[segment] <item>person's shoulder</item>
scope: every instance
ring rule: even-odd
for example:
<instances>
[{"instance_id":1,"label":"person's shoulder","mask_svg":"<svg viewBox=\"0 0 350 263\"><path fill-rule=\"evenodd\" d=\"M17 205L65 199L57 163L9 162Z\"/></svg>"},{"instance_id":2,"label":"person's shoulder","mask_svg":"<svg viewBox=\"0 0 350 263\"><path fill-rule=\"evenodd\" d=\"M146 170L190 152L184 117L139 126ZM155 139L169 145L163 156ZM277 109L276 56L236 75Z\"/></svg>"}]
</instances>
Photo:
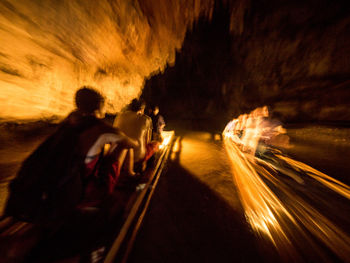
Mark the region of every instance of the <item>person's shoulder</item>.
<instances>
[{"instance_id":1,"label":"person's shoulder","mask_svg":"<svg viewBox=\"0 0 350 263\"><path fill-rule=\"evenodd\" d=\"M100 120L93 115L86 115L78 111L73 111L61 122L61 126L68 126L72 127L79 128L79 127L84 129L85 128L94 126L99 124Z\"/></svg>"},{"instance_id":2,"label":"person's shoulder","mask_svg":"<svg viewBox=\"0 0 350 263\"><path fill-rule=\"evenodd\" d=\"M152 122L152 118L147 115L143 114L145 115L142 115L142 118L147 122Z\"/></svg>"},{"instance_id":3,"label":"person's shoulder","mask_svg":"<svg viewBox=\"0 0 350 263\"><path fill-rule=\"evenodd\" d=\"M149 120L153 119L149 116L145 114L143 114L142 117L148 120Z\"/></svg>"},{"instance_id":4,"label":"person's shoulder","mask_svg":"<svg viewBox=\"0 0 350 263\"><path fill-rule=\"evenodd\" d=\"M135 113L134 115L134 112L128 111L125 111L118 113L115 119L116 120L126 120L134 117Z\"/></svg>"},{"instance_id":5,"label":"person's shoulder","mask_svg":"<svg viewBox=\"0 0 350 263\"><path fill-rule=\"evenodd\" d=\"M98 125L100 128L105 130L108 131L112 132L116 130L116 128L115 128L109 123L102 119L98 119Z\"/></svg>"},{"instance_id":6,"label":"person's shoulder","mask_svg":"<svg viewBox=\"0 0 350 263\"><path fill-rule=\"evenodd\" d=\"M117 117L120 117L129 115L132 113L129 111L121 111L123 112L119 112L117 115Z\"/></svg>"},{"instance_id":7,"label":"person's shoulder","mask_svg":"<svg viewBox=\"0 0 350 263\"><path fill-rule=\"evenodd\" d=\"M62 122L63 123L67 123L73 125L79 123L82 119L83 118L80 112L75 110L70 113L69 114Z\"/></svg>"},{"instance_id":8,"label":"person's shoulder","mask_svg":"<svg viewBox=\"0 0 350 263\"><path fill-rule=\"evenodd\" d=\"M148 116L148 115L142 114L144 115L140 115L140 117L145 124L148 125L152 125L152 121L151 117Z\"/></svg>"}]
</instances>

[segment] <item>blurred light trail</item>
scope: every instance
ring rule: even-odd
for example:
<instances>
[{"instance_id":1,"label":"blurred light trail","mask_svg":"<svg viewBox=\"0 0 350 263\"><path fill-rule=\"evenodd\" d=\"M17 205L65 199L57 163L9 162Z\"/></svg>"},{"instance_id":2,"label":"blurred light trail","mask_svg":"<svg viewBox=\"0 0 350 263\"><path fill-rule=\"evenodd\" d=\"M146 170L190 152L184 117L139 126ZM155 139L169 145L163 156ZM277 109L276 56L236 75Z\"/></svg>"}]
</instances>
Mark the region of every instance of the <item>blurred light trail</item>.
<instances>
[{"instance_id":1,"label":"blurred light trail","mask_svg":"<svg viewBox=\"0 0 350 263\"><path fill-rule=\"evenodd\" d=\"M224 145L230 161L234 179L247 220L258 235L271 241L279 253L283 261L308 261L327 262L335 260L350 262L350 241L349 232L341 227L350 225L350 221L346 212L340 211L344 205L349 209L350 189L347 185L305 164L286 156L278 150L265 145L263 151L258 150L261 145L261 140L258 136L263 134L259 125L253 126L252 123L259 124L258 120L250 120L251 114L246 121L250 126L248 134L253 142L246 141L245 130L236 133L232 123L227 126L224 131ZM236 124L241 121L235 119Z\"/></svg>"},{"instance_id":2,"label":"blurred light trail","mask_svg":"<svg viewBox=\"0 0 350 263\"><path fill-rule=\"evenodd\" d=\"M350 187L343 183L317 170L301 162L292 159L286 156L281 155L277 155L277 157L286 162L290 165L296 168L304 171L308 173L308 175L317 180L326 186L337 192L338 194L342 195L348 199L350 199Z\"/></svg>"}]
</instances>

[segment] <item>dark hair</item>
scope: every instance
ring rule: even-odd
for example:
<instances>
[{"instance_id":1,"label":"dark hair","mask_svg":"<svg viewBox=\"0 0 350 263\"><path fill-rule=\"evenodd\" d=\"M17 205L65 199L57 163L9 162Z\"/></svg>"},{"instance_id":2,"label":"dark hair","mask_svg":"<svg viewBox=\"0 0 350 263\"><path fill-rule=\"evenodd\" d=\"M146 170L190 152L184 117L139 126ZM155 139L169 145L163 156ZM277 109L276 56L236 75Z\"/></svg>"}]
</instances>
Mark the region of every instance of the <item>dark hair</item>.
<instances>
[{"instance_id":1,"label":"dark hair","mask_svg":"<svg viewBox=\"0 0 350 263\"><path fill-rule=\"evenodd\" d=\"M159 106L157 105L152 105L151 109L154 111L156 109L160 110L159 109Z\"/></svg>"},{"instance_id":2,"label":"dark hair","mask_svg":"<svg viewBox=\"0 0 350 263\"><path fill-rule=\"evenodd\" d=\"M130 102L130 107L129 107L131 111L135 112L139 112L137 111L141 110L142 107L145 107L145 102L143 100L133 99L131 103Z\"/></svg>"},{"instance_id":3,"label":"dark hair","mask_svg":"<svg viewBox=\"0 0 350 263\"><path fill-rule=\"evenodd\" d=\"M99 92L88 86L83 86L83 87L79 89L76 93L75 98L75 102L78 109L83 112L91 114L92 113L96 110L100 109L101 105L104 101L104 100L102 96Z\"/></svg>"}]
</instances>

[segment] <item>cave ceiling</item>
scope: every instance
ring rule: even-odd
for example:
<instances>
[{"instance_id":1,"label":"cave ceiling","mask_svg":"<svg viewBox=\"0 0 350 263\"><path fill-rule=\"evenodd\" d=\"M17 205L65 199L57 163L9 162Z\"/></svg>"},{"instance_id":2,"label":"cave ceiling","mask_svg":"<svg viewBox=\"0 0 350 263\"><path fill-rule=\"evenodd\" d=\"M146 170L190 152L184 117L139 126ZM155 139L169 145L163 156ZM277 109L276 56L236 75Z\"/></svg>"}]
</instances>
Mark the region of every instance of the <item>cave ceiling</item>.
<instances>
[{"instance_id":1,"label":"cave ceiling","mask_svg":"<svg viewBox=\"0 0 350 263\"><path fill-rule=\"evenodd\" d=\"M227 119L266 104L286 120L350 120L348 106L349 96L350 46L350 11L346 1L314 0L301 1L249 0L190 0L186 1L138 0L63 1L53 0L1 0L0 5L0 120L48 118L52 116L63 116L73 109L73 97L76 90L83 85L90 85L101 91L106 98L107 111L113 113L118 112L132 99L141 95L150 103L159 104L170 118L214 118L220 116Z\"/></svg>"},{"instance_id":2,"label":"cave ceiling","mask_svg":"<svg viewBox=\"0 0 350 263\"><path fill-rule=\"evenodd\" d=\"M154 72L161 72L169 64L175 64L175 51L180 49L187 30L199 16L210 18L213 7L213 1L200 0L186 1L141 0L105 0L93 1L71 0L1 0L0 5L0 95L1 106L0 115L1 120L46 118L52 116L63 116L73 109L73 97L76 90L83 85L90 85L102 92L107 102L107 112L117 112L132 99L139 96L144 83L144 79Z\"/></svg>"}]
</instances>

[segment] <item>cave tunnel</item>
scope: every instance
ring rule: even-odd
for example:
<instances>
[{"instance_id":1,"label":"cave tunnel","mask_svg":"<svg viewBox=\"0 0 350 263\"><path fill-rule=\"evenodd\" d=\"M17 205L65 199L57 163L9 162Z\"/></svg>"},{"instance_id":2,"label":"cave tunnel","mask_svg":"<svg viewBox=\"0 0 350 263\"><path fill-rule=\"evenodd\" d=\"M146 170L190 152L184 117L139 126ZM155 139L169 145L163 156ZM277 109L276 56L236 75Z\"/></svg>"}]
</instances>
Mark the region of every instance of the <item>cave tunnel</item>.
<instances>
[{"instance_id":1,"label":"cave tunnel","mask_svg":"<svg viewBox=\"0 0 350 263\"><path fill-rule=\"evenodd\" d=\"M347 1L317 0L188 0L184 1L142 0L59 1L53 0L0 0L0 7L0 236L0 261L9 262L344 262L350 262L350 165L350 6ZM116 188L125 214L101 219L102 209L79 210L85 216L81 225L74 223L75 216L66 216L73 221L55 231L47 230L49 225L7 215L6 205L14 194L13 182L20 180L28 161L39 155L40 164L32 166L37 174L66 160L50 156L61 156L65 145L72 146L78 139L68 132L59 133L62 126L75 110L75 94L83 86L91 87L103 97L105 115L93 116L104 123L110 133L118 118L129 112L135 98L146 103L146 115L151 107L158 106L165 121L164 133L157 135L158 150L150 160L161 165L148 165L145 169L135 161L135 169L141 169L142 180L131 179L126 188L121 176ZM34 154L48 141L54 142L58 138L69 138L63 143L55 143L56 155ZM140 207L145 207L145 214L133 208L140 196L149 197L148 201L139 202ZM141 223L128 220L134 210ZM118 241L129 221L129 227L123 241ZM159 174L159 180L149 179L145 174ZM100 149L99 158L107 153ZM42 235L43 229L52 235ZM118 126L127 136L133 137ZM115 245L121 243L116 253Z\"/></svg>"}]
</instances>

